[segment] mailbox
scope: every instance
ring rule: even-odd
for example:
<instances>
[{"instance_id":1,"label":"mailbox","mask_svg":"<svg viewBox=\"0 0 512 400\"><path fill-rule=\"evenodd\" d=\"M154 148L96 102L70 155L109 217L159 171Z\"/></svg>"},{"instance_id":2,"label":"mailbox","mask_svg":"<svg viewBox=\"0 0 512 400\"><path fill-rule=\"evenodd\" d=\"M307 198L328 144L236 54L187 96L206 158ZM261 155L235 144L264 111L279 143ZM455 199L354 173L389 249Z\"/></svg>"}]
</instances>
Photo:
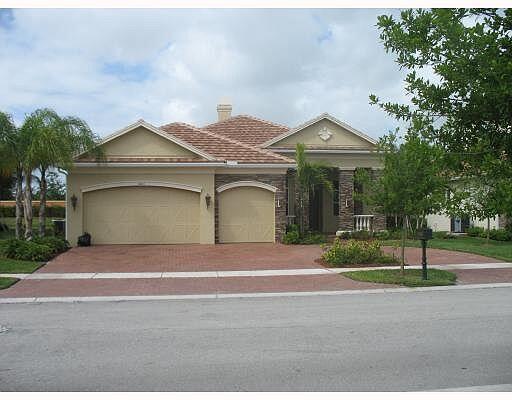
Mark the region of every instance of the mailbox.
<instances>
[{"instance_id":1,"label":"mailbox","mask_svg":"<svg viewBox=\"0 0 512 400\"><path fill-rule=\"evenodd\" d=\"M432 239L433 235L432 229L428 228L424 228L417 231L417 239L420 240L428 240Z\"/></svg>"}]
</instances>

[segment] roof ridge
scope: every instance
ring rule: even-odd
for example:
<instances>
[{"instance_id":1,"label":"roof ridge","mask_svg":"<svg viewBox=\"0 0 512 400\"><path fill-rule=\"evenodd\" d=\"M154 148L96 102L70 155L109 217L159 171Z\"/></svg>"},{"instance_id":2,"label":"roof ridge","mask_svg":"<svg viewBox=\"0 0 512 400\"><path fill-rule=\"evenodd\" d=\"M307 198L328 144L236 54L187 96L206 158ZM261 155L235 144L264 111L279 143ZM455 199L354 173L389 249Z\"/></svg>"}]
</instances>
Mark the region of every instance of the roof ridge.
<instances>
[{"instance_id":1,"label":"roof ridge","mask_svg":"<svg viewBox=\"0 0 512 400\"><path fill-rule=\"evenodd\" d=\"M253 120L269 124L278 127L286 129L290 129L288 126L284 125L271 121L261 118L246 114L239 114L230 117L224 120L215 122L208 124L203 127L204 128L211 126L220 124L230 120L243 117L246 118L253 119Z\"/></svg>"},{"instance_id":2,"label":"roof ridge","mask_svg":"<svg viewBox=\"0 0 512 400\"><path fill-rule=\"evenodd\" d=\"M262 154L269 155L282 160L290 162L295 162L291 159L268 150L263 149L252 146L246 143L241 142L213 132L209 131L205 129L199 128L187 123L181 122L175 122L164 125L160 128L165 128L166 126L175 125L180 125L185 126L201 133L206 134L219 139L238 145L242 147L247 148Z\"/></svg>"}]
</instances>

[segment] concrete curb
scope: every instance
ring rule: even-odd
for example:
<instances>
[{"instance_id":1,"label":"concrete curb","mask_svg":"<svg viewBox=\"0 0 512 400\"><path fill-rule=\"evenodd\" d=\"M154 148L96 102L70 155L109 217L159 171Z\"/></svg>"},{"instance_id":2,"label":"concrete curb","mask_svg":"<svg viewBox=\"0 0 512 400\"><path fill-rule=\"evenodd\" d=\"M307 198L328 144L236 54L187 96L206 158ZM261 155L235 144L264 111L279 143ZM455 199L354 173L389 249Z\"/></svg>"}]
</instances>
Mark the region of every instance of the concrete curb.
<instances>
[{"instance_id":1,"label":"concrete curb","mask_svg":"<svg viewBox=\"0 0 512 400\"><path fill-rule=\"evenodd\" d=\"M63 297L40 297L18 298L0 298L0 304L10 304L29 303L33 304L42 303L65 303L88 302L108 302L131 301L183 300L210 299L247 298L291 297L325 296L342 295L373 294L404 293L427 292L478 289L505 288L512 288L512 282L508 283L473 284L454 286L444 286L409 288L391 288L375 289L353 290L329 291L301 292L243 293L228 293L206 294L180 295L116 296Z\"/></svg>"}]
</instances>

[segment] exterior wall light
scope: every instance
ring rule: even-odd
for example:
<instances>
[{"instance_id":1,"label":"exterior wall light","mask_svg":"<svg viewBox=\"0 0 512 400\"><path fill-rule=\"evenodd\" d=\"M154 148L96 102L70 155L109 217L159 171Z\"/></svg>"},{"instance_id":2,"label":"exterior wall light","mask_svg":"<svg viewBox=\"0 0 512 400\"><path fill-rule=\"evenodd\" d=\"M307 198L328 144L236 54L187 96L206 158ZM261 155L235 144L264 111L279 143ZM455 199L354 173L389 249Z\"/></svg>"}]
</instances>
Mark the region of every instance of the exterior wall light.
<instances>
[{"instance_id":1,"label":"exterior wall light","mask_svg":"<svg viewBox=\"0 0 512 400\"><path fill-rule=\"evenodd\" d=\"M77 206L78 199L75 194L73 194L70 199L73 210L76 210L76 206Z\"/></svg>"},{"instance_id":2,"label":"exterior wall light","mask_svg":"<svg viewBox=\"0 0 512 400\"><path fill-rule=\"evenodd\" d=\"M211 203L211 196L208 192L205 197L206 207L209 208Z\"/></svg>"}]
</instances>

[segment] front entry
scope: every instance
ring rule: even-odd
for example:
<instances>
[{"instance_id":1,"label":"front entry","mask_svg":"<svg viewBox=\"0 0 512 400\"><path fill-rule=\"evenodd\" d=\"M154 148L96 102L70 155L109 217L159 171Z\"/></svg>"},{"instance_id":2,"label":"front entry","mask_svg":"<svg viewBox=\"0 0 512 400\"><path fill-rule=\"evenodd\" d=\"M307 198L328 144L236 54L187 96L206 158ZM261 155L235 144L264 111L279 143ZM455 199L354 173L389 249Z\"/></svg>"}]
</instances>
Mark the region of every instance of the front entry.
<instances>
[{"instance_id":1,"label":"front entry","mask_svg":"<svg viewBox=\"0 0 512 400\"><path fill-rule=\"evenodd\" d=\"M322 232L323 230L323 206L323 187L319 186L316 186L314 191L310 191L309 198L309 228L311 231Z\"/></svg>"}]
</instances>

